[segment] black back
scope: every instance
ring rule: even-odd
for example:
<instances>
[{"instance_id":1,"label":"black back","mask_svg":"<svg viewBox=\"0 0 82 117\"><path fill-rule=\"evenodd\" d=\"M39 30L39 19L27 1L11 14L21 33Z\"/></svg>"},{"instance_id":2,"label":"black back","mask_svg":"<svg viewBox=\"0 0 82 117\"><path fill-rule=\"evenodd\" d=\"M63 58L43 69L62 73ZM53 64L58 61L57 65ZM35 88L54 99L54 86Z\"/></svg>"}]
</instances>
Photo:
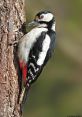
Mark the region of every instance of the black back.
<instances>
[{"instance_id":1,"label":"black back","mask_svg":"<svg viewBox=\"0 0 82 117\"><path fill-rule=\"evenodd\" d=\"M47 32L42 32L40 36L38 38L30 52L28 64L28 76L27 74L28 78L29 81L29 78L32 84L39 76L43 69L43 68L51 57L54 51L55 45L55 39L56 33L53 31L51 30ZM42 65L41 66L37 65L37 61L39 57L39 54L42 50L42 45L45 38L46 34L48 34L51 40L50 45L50 47L48 51L47 52L46 58L45 59ZM34 64L34 69L33 66L30 65L31 63ZM38 69L37 71L35 70ZM31 70L31 74L30 72ZM33 73L33 77L32 75Z\"/></svg>"}]
</instances>

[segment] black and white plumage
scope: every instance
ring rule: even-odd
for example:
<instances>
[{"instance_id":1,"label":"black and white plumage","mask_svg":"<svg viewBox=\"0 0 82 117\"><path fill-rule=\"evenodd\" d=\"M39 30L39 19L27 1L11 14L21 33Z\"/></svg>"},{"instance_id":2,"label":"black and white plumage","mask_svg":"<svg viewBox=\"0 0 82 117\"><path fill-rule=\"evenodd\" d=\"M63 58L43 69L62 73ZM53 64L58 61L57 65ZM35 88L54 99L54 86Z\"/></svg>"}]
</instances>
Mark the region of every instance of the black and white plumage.
<instances>
[{"instance_id":1,"label":"black and white plumage","mask_svg":"<svg viewBox=\"0 0 82 117\"><path fill-rule=\"evenodd\" d=\"M18 53L20 68L22 71L22 76L24 80L26 80L26 84L29 86L31 84L38 78L44 67L52 55L55 47L55 40L56 36L55 27L55 21L54 17L52 13L48 11L42 11L38 13L35 17L34 21L29 24L29 25L33 24L31 25L38 25L29 32L20 40L18 48ZM25 78L26 76L26 79Z\"/></svg>"}]
</instances>

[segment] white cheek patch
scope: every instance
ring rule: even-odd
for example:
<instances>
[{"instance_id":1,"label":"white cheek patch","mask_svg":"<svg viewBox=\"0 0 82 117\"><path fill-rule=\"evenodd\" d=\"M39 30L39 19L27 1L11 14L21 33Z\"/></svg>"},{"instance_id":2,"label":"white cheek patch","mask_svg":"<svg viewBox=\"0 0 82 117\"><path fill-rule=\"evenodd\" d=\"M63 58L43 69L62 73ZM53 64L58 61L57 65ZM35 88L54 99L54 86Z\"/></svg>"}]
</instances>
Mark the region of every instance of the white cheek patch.
<instances>
[{"instance_id":1,"label":"white cheek patch","mask_svg":"<svg viewBox=\"0 0 82 117\"><path fill-rule=\"evenodd\" d=\"M42 21L47 21L48 22L53 19L53 15L50 13L46 13L48 14L43 14L44 17L43 17Z\"/></svg>"}]
</instances>

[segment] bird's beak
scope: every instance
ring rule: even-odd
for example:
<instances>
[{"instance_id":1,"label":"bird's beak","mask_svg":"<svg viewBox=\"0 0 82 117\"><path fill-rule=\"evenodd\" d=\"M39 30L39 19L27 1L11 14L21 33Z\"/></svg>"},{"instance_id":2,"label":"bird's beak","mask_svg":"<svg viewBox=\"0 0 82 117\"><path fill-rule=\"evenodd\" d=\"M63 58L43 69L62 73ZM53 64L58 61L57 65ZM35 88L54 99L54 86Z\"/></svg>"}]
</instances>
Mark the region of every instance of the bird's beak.
<instances>
[{"instance_id":1,"label":"bird's beak","mask_svg":"<svg viewBox=\"0 0 82 117\"><path fill-rule=\"evenodd\" d=\"M39 25L38 21L33 20L32 22L28 23L28 26L38 26Z\"/></svg>"}]
</instances>

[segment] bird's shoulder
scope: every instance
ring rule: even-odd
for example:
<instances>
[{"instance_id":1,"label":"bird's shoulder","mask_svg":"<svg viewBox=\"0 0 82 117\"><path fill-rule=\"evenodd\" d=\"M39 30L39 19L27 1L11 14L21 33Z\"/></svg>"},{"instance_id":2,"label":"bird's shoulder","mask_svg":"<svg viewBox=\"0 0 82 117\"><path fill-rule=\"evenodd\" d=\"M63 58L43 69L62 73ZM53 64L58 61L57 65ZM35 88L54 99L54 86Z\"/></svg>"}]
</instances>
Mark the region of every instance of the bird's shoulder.
<instances>
[{"instance_id":1,"label":"bird's shoulder","mask_svg":"<svg viewBox=\"0 0 82 117\"><path fill-rule=\"evenodd\" d=\"M43 28L42 26L42 28L36 27L37 28L33 28L30 32L27 33L28 36L35 35L33 36L38 35L39 35L43 32L47 32L49 30L47 28Z\"/></svg>"}]
</instances>

